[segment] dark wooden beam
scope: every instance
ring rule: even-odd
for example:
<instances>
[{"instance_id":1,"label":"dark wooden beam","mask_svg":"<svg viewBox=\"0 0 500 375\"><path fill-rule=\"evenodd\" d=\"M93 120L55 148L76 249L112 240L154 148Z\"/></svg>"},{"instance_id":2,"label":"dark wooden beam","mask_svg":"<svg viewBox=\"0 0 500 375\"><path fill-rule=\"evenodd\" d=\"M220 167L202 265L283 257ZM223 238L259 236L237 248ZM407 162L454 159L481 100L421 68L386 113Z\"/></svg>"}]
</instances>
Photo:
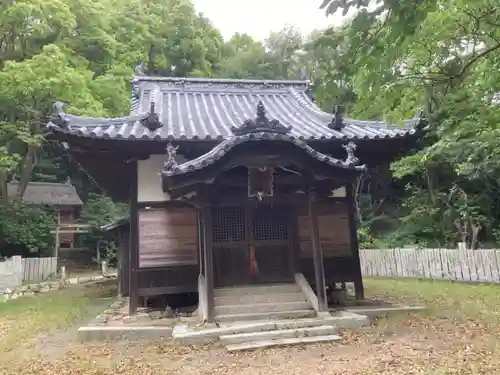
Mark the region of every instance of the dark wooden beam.
<instances>
[{"instance_id":1,"label":"dark wooden beam","mask_svg":"<svg viewBox=\"0 0 500 375\"><path fill-rule=\"evenodd\" d=\"M309 194L309 217L311 234L311 238L313 254L314 270L315 276L316 292L318 300L318 312L327 311L328 306L327 301L325 279L322 250L319 235L318 217L315 208L315 203L312 196Z\"/></svg>"},{"instance_id":2,"label":"dark wooden beam","mask_svg":"<svg viewBox=\"0 0 500 375\"><path fill-rule=\"evenodd\" d=\"M196 284L191 285L181 286L168 286L148 288L140 288L138 294L142 297L149 297L163 295L174 294L195 293L198 288Z\"/></svg>"},{"instance_id":3,"label":"dark wooden beam","mask_svg":"<svg viewBox=\"0 0 500 375\"><path fill-rule=\"evenodd\" d=\"M130 231L129 242L130 240L129 249L129 265L130 269L129 276L129 315L136 315L139 302L139 277L138 273L139 261L139 243L138 206L137 204L138 190L137 161L130 161L130 206Z\"/></svg>"},{"instance_id":4,"label":"dark wooden beam","mask_svg":"<svg viewBox=\"0 0 500 375\"><path fill-rule=\"evenodd\" d=\"M203 230L203 241L204 249L203 253L204 259L205 280L207 307L207 321L212 322L215 316L214 299L214 275L213 252L213 243L212 222L211 207L206 207L202 209L201 221Z\"/></svg>"},{"instance_id":5,"label":"dark wooden beam","mask_svg":"<svg viewBox=\"0 0 500 375\"><path fill-rule=\"evenodd\" d=\"M298 207L295 205L290 205L289 210L288 221L289 235L289 239L290 257L291 267L294 274L300 272L301 272L300 265L300 240L298 226Z\"/></svg>"},{"instance_id":6,"label":"dark wooden beam","mask_svg":"<svg viewBox=\"0 0 500 375\"><path fill-rule=\"evenodd\" d=\"M348 218L350 239L351 249L355 263L356 271L354 284L355 286L355 295L357 300L364 300L364 289L361 268L361 263L360 259L358 239L357 234L356 214L355 196L354 191L353 184L348 184L346 187L346 196L348 203Z\"/></svg>"},{"instance_id":7,"label":"dark wooden beam","mask_svg":"<svg viewBox=\"0 0 500 375\"><path fill-rule=\"evenodd\" d=\"M119 273L118 277L119 281L119 288L120 286L119 294L123 297L129 297L130 271L129 261L130 261L129 245L130 231L130 227L131 226L127 225L122 227L117 228L119 239L118 259L119 263Z\"/></svg>"}]
</instances>

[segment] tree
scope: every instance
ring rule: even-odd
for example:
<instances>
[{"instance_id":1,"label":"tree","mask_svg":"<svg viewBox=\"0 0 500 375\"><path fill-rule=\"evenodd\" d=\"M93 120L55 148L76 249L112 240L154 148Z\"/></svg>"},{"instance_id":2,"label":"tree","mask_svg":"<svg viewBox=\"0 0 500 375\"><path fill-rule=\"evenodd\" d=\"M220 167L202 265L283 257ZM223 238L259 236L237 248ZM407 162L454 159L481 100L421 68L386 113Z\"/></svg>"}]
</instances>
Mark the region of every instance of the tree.
<instances>
[{"instance_id":1,"label":"tree","mask_svg":"<svg viewBox=\"0 0 500 375\"><path fill-rule=\"evenodd\" d=\"M211 25L210 21L201 15L196 14L194 7L189 0L155 0L151 1L139 0L113 0L112 8L117 11L112 22L112 32L119 44L117 54L122 62L128 66L133 66L141 62L145 64L148 74L164 76L208 76L212 74L213 66L219 61L222 44L222 37L219 31Z\"/></svg>"},{"instance_id":2,"label":"tree","mask_svg":"<svg viewBox=\"0 0 500 375\"><path fill-rule=\"evenodd\" d=\"M54 214L50 207L37 206L37 207L28 205L20 201L10 202L0 201L0 258L7 257L14 255L20 255L27 257L35 255L42 256L49 256L54 243L54 235L50 233L54 222Z\"/></svg>"},{"instance_id":3,"label":"tree","mask_svg":"<svg viewBox=\"0 0 500 375\"><path fill-rule=\"evenodd\" d=\"M301 79L301 67L298 63L300 54L303 44L303 37L297 29L293 27L286 27L277 32L272 32L266 40L265 45L270 61L270 64L273 68L275 78L288 79Z\"/></svg>"},{"instance_id":4,"label":"tree","mask_svg":"<svg viewBox=\"0 0 500 375\"><path fill-rule=\"evenodd\" d=\"M0 3L0 73L0 198L7 199L6 184L13 172L19 176L20 182L16 198L22 197L44 145L43 129L51 114L53 102L57 99L69 102L68 111L79 114L110 116L125 115L129 109L130 89L127 80L132 75L134 66L141 61L147 64L150 74L190 76L210 76L221 55L222 39L218 30L213 27L207 19L196 13L191 3L187 0L152 1L138 0L72 0L65 2L58 0L22 1Z\"/></svg>"},{"instance_id":5,"label":"tree","mask_svg":"<svg viewBox=\"0 0 500 375\"><path fill-rule=\"evenodd\" d=\"M218 75L225 78L258 79L270 79L274 78L266 50L263 44L255 40L247 34L240 34L236 33L223 47L223 56L221 61L218 66Z\"/></svg>"},{"instance_id":6,"label":"tree","mask_svg":"<svg viewBox=\"0 0 500 375\"><path fill-rule=\"evenodd\" d=\"M0 124L1 144L5 156L0 174L0 189L2 198L6 199L6 183L10 174L16 172L20 180L19 189L15 198L22 198L43 144L43 130L51 114L54 98L64 100L70 103L69 110L75 113L83 113L99 115L107 115L106 111L96 96L94 91L96 87L92 81L92 74L85 60L80 60L55 45L48 45L43 48L42 52L32 58L19 62L6 62L5 66L0 73L0 92L1 120ZM109 92L111 98L116 94Z\"/></svg>"},{"instance_id":7,"label":"tree","mask_svg":"<svg viewBox=\"0 0 500 375\"><path fill-rule=\"evenodd\" d=\"M52 113L52 105L56 99L68 102L66 110L71 113L100 116L119 116L128 114L130 93L129 80L136 65L141 61L149 67L149 74L178 75L210 75L220 59L222 41L220 34L207 19L197 14L189 0L152 1L140 0L18 0L0 3L0 203L2 207L0 222L6 224L0 228L2 239L29 249L42 249L50 232L49 226L36 221L46 216L20 202L30 179L60 181L75 173L68 170L67 160L44 139L44 129ZM7 198L7 183L14 174L21 180L13 201ZM21 220L10 220L15 212ZM14 227L6 225L11 221L16 223ZM33 238L19 237L29 233ZM63 171L55 171L58 167L63 167Z\"/></svg>"},{"instance_id":8,"label":"tree","mask_svg":"<svg viewBox=\"0 0 500 375\"><path fill-rule=\"evenodd\" d=\"M499 77L498 73L500 42L499 28L500 16L495 1L483 0L472 3L461 0L447 2L407 0L403 1L385 0L374 6L365 1L325 0L323 6L330 14L339 10L345 14L352 9L357 11L348 25L340 30L349 41L349 46L343 53L353 67L352 80L356 101L351 110L359 116L368 118L378 115L390 119L398 119L412 117L417 109L422 108L431 125L428 134L418 151L394 164L393 169L395 177L408 181L405 218L402 231L419 241L426 237L423 233L434 233L424 241L440 244L465 240L475 247L478 241L478 228L485 240L498 237L499 216L494 197L499 192L498 135L497 119L499 115L497 102Z\"/></svg>"},{"instance_id":9,"label":"tree","mask_svg":"<svg viewBox=\"0 0 500 375\"><path fill-rule=\"evenodd\" d=\"M108 233L104 232L101 227L128 216L128 206L125 204L119 204L115 203L108 197L97 194L90 194L87 201L84 206L81 213L80 220L90 226L89 233L81 236L82 243L89 248L96 249L96 259L105 259L113 263L116 261L116 252L118 244L118 239Z\"/></svg>"}]
</instances>

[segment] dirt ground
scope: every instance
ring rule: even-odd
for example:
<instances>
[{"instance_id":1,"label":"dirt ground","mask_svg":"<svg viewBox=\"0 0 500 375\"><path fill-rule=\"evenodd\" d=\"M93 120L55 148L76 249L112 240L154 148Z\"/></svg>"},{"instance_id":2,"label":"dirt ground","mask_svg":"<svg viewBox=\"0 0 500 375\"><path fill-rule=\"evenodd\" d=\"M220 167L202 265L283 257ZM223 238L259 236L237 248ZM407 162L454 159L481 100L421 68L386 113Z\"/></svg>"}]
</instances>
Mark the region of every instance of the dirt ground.
<instances>
[{"instance_id":1,"label":"dirt ground","mask_svg":"<svg viewBox=\"0 0 500 375\"><path fill-rule=\"evenodd\" d=\"M377 321L375 325L360 332L343 332L343 342L301 347L295 347L231 354L219 347L180 347L167 342L144 343L132 342L81 344L76 341L76 329L80 324L112 301L113 285L94 287L76 287L58 292L54 295L14 301L17 305L13 307L0 306L0 374L84 374L88 375L127 374L250 374L346 374L421 374L430 375L453 374L500 374L500 286L472 285L412 280L366 280L367 295L371 298L429 306L428 312L402 313Z\"/></svg>"}]
</instances>

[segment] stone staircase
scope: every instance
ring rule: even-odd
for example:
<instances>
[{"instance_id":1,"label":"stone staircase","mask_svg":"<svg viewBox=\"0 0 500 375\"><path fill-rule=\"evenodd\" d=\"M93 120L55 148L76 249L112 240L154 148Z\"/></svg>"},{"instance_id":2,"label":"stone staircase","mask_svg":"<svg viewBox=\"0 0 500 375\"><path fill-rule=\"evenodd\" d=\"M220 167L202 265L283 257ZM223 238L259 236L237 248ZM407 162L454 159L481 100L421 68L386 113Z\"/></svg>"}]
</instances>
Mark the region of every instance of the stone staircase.
<instances>
[{"instance_id":1,"label":"stone staircase","mask_svg":"<svg viewBox=\"0 0 500 375\"><path fill-rule=\"evenodd\" d=\"M229 352L267 348L280 346L337 341L341 340L341 337L337 335L338 329L335 325L330 324L322 319L312 318L314 319L308 319L290 320L289 322L281 321L276 322L273 330L261 330L257 329L252 332L234 333L220 335L219 339L222 345L224 345Z\"/></svg>"},{"instance_id":2,"label":"stone staircase","mask_svg":"<svg viewBox=\"0 0 500 375\"><path fill-rule=\"evenodd\" d=\"M209 342L219 342L225 346L227 350L231 352L310 343L334 342L342 339L337 333L340 329L357 329L369 324L369 319L365 316L348 312L339 312L332 315L321 317L294 319L263 320L232 322L219 322L216 327L199 329L201 328L190 329L187 325L179 325L174 328L172 337L176 343L189 345L194 344L203 344Z\"/></svg>"},{"instance_id":3,"label":"stone staircase","mask_svg":"<svg viewBox=\"0 0 500 375\"><path fill-rule=\"evenodd\" d=\"M340 328L357 328L368 324L368 317L346 312L339 312L333 315L324 313L319 316L296 283L274 285L238 287L219 289L215 289L215 327L194 330L184 326L175 327L173 333L174 341L183 344L198 344L210 341L219 341L230 352L300 344L338 341L342 338L337 334Z\"/></svg>"},{"instance_id":4,"label":"stone staircase","mask_svg":"<svg viewBox=\"0 0 500 375\"><path fill-rule=\"evenodd\" d=\"M264 285L216 289L214 292L215 312L215 320L218 322L229 322L280 319L292 319L312 317L316 317L316 312L306 298L299 286L293 282L288 284Z\"/></svg>"}]
</instances>

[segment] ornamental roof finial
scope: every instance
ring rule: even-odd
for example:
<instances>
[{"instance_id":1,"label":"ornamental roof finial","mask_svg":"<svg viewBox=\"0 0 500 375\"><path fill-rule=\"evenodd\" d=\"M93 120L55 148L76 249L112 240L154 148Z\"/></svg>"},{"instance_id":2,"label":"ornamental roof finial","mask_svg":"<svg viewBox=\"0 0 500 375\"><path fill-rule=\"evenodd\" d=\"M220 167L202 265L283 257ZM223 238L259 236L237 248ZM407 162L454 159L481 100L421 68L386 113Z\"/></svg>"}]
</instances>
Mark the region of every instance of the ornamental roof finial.
<instances>
[{"instance_id":1,"label":"ornamental roof finial","mask_svg":"<svg viewBox=\"0 0 500 375\"><path fill-rule=\"evenodd\" d=\"M331 129L339 131L343 129L345 125L343 118L344 113L345 109L343 105L336 105L334 108L334 116L331 122L328 126Z\"/></svg>"},{"instance_id":2,"label":"ornamental roof finial","mask_svg":"<svg viewBox=\"0 0 500 375\"><path fill-rule=\"evenodd\" d=\"M357 149L357 145L354 142L350 141L345 145L343 147L347 153L347 158L345 159L345 163L349 165L354 165L352 166L359 164L359 158L358 158L354 155L354 151Z\"/></svg>"},{"instance_id":3,"label":"ornamental roof finial","mask_svg":"<svg viewBox=\"0 0 500 375\"><path fill-rule=\"evenodd\" d=\"M177 165L176 157L179 146L175 146L170 142L166 145L167 158L164 164L164 170L169 171L170 171L176 168L178 164Z\"/></svg>"}]
</instances>

